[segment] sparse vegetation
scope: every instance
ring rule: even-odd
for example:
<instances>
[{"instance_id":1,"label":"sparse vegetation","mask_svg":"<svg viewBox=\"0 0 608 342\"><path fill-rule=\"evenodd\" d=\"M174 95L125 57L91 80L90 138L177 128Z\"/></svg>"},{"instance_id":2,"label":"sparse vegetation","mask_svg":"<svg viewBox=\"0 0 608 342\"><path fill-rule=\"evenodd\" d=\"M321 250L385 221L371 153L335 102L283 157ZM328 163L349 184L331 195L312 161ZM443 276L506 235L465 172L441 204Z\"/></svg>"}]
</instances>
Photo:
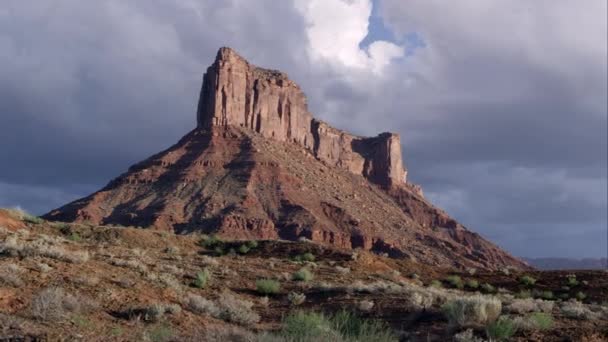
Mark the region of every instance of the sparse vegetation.
<instances>
[{"instance_id":1,"label":"sparse vegetation","mask_svg":"<svg viewBox=\"0 0 608 342\"><path fill-rule=\"evenodd\" d=\"M241 254L246 254L250 251L250 247L246 244L241 244L238 249L238 253Z\"/></svg>"},{"instance_id":2,"label":"sparse vegetation","mask_svg":"<svg viewBox=\"0 0 608 342\"><path fill-rule=\"evenodd\" d=\"M535 313L530 314L529 319L537 329L542 330L548 330L552 328L554 323L553 318L550 314L542 312L535 312Z\"/></svg>"},{"instance_id":3,"label":"sparse vegetation","mask_svg":"<svg viewBox=\"0 0 608 342\"><path fill-rule=\"evenodd\" d=\"M465 297L452 300L442 306L442 311L447 318L451 325L462 327L465 327L473 324L486 325L493 322L499 317L502 308L501 301L493 297L478 295L469 297Z\"/></svg>"},{"instance_id":4,"label":"sparse vegetation","mask_svg":"<svg viewBox=\"0 0 608 342\"><path fill-rule=\"evenodd\" d=\"M575 287L579 285L579 281L577 280L576 275L572 274L566 276L567 280L567 285L570 287Z\"/></svg>"},{"instance_id":5,"label":"sparse vegetation","mask_svg":"<svg viewBox=\"0 0 608 342\"><path fill-rule=\"evenodd\" d=\"M519 282L520 280L520 283L526 286L532 286L536 283L536 279L528 275L523 275L525 276L520 277Z\"/></svg>"},{"instance_id":6,"label":"sparse vegetation","mask_svg":"<svg viewBox=\"0 0 608 342\"><path fill-rule=\"evenodd\" d=\"M300 305L305 302L306 298L305 294L294 292L290 292L288 295L288 299L290 303L290 304L295 306Z\"/></svg>"},{"instance_id":7,"label":"sparse vegetation","mask_svg":"<svg viewBox=\"0 0 608 342\"><path fill-rule=\"evenodd\" d=\"M432 280L429 285L430 287L437 288L442 288L443 286L442 282L438 280Z\"/></svg>"},{"instance_id":8,"label":"sparse vegetation","mask_svg":"<svg viewBox=\"0 0 608 342\"><path fill-rule=\"evenodd\" d=\"M186 302L188 310L198 314L207 314L216 318L242 325L250 325L258 322L260 319L259 315L252 309L254 303L240 298L233 294L228 292L223 292L215 302L197 295L191 294L187 297Z\"/></svg>"},{"instance_id":9,"label":"sparse vegetation","mask_svg":"<svg viewBox=\"0 0 608 342\"><path fill-rule=\"evenodd\" d=\"M575 296L576 299L582 302L583 301L588 297L582 292L580 291L576 293Z\"/></svg>"},{"instance_id":10,"label":"sparse vegetation","mask_svg":"<svg viewBox=\"0 0 608 342\"><path fill-rule=\"evenodd\" d=\"M292 279L296 281L300 281L307 282L313 279L313 275L311 271L308 268L304 267L299 270L292 275Z\"/></svg>"},{"instance_id":11,"label":"sparse vegetation","mask_svg":"<svg viewBox=\"0 0 608 342\"><path fill-rule=\"evenodd\" d=\"M473 289L477 289L479 286L479 282L476 280L469 280L465 283L466 287Z\"/></svg>"},{"instance_id":12,"label":"sparse vegetation","mask_svg":"<svg viewBox=\"0 0 608 342\"><path fill-rule=\"evenodd\" d=\"M517 332L517 328L513 321L505 316L501 316L498 320L489 324L486 328L486 332L491 341L509 341L512 336Z\"/></svg>"},{"instance_id":13,"label":"sparse vegetation","mask_svg":"<svg viewBox=\"0 0 608 342\"><path fill-rule=\"evenodd\" d=\"M193 283L193 286L197 288L205 288L210 278L210 273L207 269L203 269L203 270L197 273L195 279Z\"/></svg>"},{"instance_id":14,"label":"sparse vegetation","mask_svg":"<svg viewBox=\"0 0 608 342\"><path fill-rule=\"evenodd\" d=\"M459 276L455 275L451 275L446 278L446 282L452 287L455 288L460 289L464 288L464 284L462 280Z\"/></svg>"},{"instance_id":15,"label":"sparse vegetation","mask_svg":"<svg viewBox=\"0 0 608 342\"><path fill-rule=\"evenodd\" d=\"M316 258L315 257L313 253L308 252L303 254L297 255L294 257L294 261L301 262L314 262Z\"/></svg>"},{"instance_id":16,"label":"sparse vegetation","mask_svg":"<svg viewBox=\"0 0 608 342\"><path fill-rule=\"evenodd\" d=\"M492 285L488 283L485 283L481 285L481 290L486 293L491 294L496 293L496 288Z\"/></svg>"},{"instance_id":17,"label":"sparse vegetation","mask_svg":"<svg viewBox=\"0 0 608 342\"><path fill-rule=\"evenodd\" d=\"M89 253L86 251L73 251L67 250L57 244L56 240L49 237L23 243L15 236L10 236L5 241L0 243L0 254L12 256L29 257L40 256L73 263L82 263L89 260Z\"/></svg>"},{"instance_id":18,"label":"sparse vegetation","mask_svg":"<svg viewBox=\"0 0 608 342\"><path fill-rule=\"evenodd\" d=\"M342 311L333 316L326 316L322 313L298 311L287 316L283 322L283 326L280 335L290 341L375 341L380 342L397 341L397 339L385 325L377 322L364 320L347 311Z\"/></svg>"},{"instance_id":19,"label":"sparse vegetation","mask_svg":"<svg viewBox=\"0 0 608 342\"><path fill-rule=\"evenodd\" d=\"M258 241L256 240L250 240L246 242L247 247L251 248L249 249L254 249L258 247Z\"/></svg>"},{"instance_id":20,"label":"sparse vegetation","mask_svg":"<svg viewBox=\"0 0 608 342\"><path fill-rule=\"evenodd\" d=\"M33 298L30 307L30 311L33 317L40 320L47 321L52 321L65 318L69 314L77 312L80 310L80 301L72 295L67 293L61 288L55 287L44 289Z\"/></svg>"},{"instance_id":21,"label":"sparse vegetation","mask_svg":"<svg viewBox=\"0 0 608 342\"><path fill-rule=\"evenodd\" d=\"M256 289L258 293L265 295L270 295L279 293L280 289L280 284L277 280L269 279L261 279L256 281Z\"/></svg>"}]
</instances>

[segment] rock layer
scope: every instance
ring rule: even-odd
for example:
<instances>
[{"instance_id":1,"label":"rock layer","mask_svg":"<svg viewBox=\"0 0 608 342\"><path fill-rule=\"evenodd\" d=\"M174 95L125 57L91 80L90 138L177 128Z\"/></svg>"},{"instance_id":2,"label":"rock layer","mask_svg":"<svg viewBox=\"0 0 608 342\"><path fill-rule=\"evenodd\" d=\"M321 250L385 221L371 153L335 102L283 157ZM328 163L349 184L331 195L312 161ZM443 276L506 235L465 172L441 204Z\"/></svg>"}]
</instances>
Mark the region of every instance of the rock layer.
<instances>
[{"instance_id":1,"label":"rock layer","mask_svg":"<svg viewBox=\"0 0 608 342\"><path fill-rule=\"evenodd\" d=\"M313 118L308 110L306 98L299 86L289 79L285 73L253 66L231 49L221 47L214 63L208 68L203 80L197 114L198 128L210 129L215 126L234 126L248 128L270 139L293 142L299 144L310 151L319 159L330 165L346 169L356 174L362 175L375 183L385 186L406 183L406 173L402 163L400 138L398 134L390 133L383 133L373 138L355 136L332 127L324 122Z\"/></svg>"},{"instance_id":2,"label":"rock layer","mask_svg":"<svg viewBox=\"0 0 608 342\"><path fill-rule=\"evenodd\" d=\"M400 258L409 258L430 265L489 268L494 269L506 266L524 268L528 266L460 224L422 197L420 188L405 182L398 136L387 132L371 138L357 137L341 131L313 118L306 108L306 100L301 90L282 73L254 67L229 49L223 48L205 75L198 108L198 127L181 139L176 145L137 164L96 193L45 214L45 219L61 221L85 221L95 224L115 224L167 230L183 233L198 231L236 239L281 239L294 240L304 237L316 242L346 249L361 248Z\"/></svg>"}]
</instances>

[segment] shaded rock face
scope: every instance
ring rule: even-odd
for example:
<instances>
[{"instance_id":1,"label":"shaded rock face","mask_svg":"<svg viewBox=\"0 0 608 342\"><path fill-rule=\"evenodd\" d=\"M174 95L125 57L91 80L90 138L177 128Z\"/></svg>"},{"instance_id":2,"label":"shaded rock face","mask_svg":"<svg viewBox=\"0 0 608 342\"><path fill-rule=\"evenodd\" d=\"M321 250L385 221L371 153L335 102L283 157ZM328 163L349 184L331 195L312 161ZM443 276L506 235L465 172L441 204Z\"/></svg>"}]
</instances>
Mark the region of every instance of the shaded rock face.
<instances>
[{"instance_id":1,"label":"shaded rock face","mask_svg":"<svg viewBox=\"0 0 608 342\"><path fill-rule=\"evenodd\" d=\"M407 258L431 265L496 269L506 266L524 268L528 266L463 226L422 197L420 187L405 182L398 135L387 133L367 138L350 135L313 118L306 108L306 100L299 88L282 73L254 67L229 49L223 48L205 75L198 108L198 126L173 146L133 166L98 192L45 214L46 219L60 221L86 221L94 224L134 226L174 231L179 233L198 232L211 233L234 239L279 239L294 240L304 237L315 242L345 249L361 248L399 258Z\"/></svg>"},{"instance_id":2,"label":"shaded rock face","mask_svg":"<svg viewBox=\"0 0 608 342\"><path fill-rule=\"evenodd\" d=\"M299 87L282 72L260 68L252 65L229 48L220 48L215 61L208 69L203 79L197 114L198 127L208 129L217 126L232 126L248 128L270 139L297 143L310 151L319 159L333 166L342 168L363 176L376 183L385 186L406 183L405 172L401 157L401 147L399 135L391 133L383 133L373 138L358 137L332 127L326 123L313 118L308 111L306 97Z\"/></svg>"}]
</instances>

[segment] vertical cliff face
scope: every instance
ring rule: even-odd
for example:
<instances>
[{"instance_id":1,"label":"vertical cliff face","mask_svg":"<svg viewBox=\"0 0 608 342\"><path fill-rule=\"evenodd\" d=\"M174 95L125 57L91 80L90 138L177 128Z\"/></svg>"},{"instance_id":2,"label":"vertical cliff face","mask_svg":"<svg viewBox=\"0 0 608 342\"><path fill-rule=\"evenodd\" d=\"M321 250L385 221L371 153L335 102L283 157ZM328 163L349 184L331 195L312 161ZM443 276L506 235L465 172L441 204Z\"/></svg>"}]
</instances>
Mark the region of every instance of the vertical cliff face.
<instances>
[{"instance_id":1,"label":"vertical cliff face","mask_svg":"<svg viewBox=\"0 0 608 342\"><path fill-rule=\"evenodd\" d=\"M260 68L252 65L229 48L221 48L218 53L215 62L208 68L203 80L197 114L198 127L204 129L229 126L242 127L252 130L267 138L299 144L312 152L314 156L332 166L339 167L364 176L372 182L384 186L402 184L406 182L401 156L401 148L399 134L384 133L372 138L355 136L334 128L322 121L313 118L308 110L305 96L301 89L282 72Z\"/></svg>"},{"instance_id":2,"label":"vertical cliff face","mask_svg":"<svg viewBox=\"0 0 608 342\"><path fill-rule=\"evenodd\" d=\"M230 49L222 48L204 76L197 114L198 127L186 135L174 146L135 165L97 192L52 211L44 216L48 220L124 225L176 231L181 233L197 231L234 239L275 239L296 240L302 237L339 248L362 248L394 257L407 258L431 265L484 268L498 268L506 265L526 268L524 264L464 227L423 198L419 187L405 182L405 172L402 162L399 135L384 132L376 137L362 137L349 134L312 117L308 110L303 92L284 73L254 67Z\"/></svg>"}]
</instances>

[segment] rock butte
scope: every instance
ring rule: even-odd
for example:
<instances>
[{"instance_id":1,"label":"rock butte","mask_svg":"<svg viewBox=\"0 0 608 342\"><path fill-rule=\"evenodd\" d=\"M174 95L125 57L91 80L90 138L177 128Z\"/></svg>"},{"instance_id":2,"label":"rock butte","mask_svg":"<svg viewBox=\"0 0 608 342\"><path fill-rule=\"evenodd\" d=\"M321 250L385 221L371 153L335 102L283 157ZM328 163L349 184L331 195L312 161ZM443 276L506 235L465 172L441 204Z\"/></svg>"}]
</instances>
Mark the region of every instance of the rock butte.
<instances>
[{"instance_id":1,"label":"rock butte","mask_svg":"<svg viewBox=\"0 0 608 342\"><path fill-rule=\"evenodd\" d=\"M195 232L212 233L235 239L279 239L294 240L304 237L318 243L346 249L361 248L399 258L408 258L432 265L496 269L507 266L527 268L526 264L464 227L425 199L420 188L408 182L402 161L400 140L397 134L385 133L369 138L351 135L314 118L308 110L304 92L282 72L255 67L229 48L220 48L215 61L204 75L197 113L197 127L172 147L135 165L98 192L54 210L44 216L48 220L91 223L101 225L115 224L175 231L179 233Z\"/></svg>"}]
</instances>

